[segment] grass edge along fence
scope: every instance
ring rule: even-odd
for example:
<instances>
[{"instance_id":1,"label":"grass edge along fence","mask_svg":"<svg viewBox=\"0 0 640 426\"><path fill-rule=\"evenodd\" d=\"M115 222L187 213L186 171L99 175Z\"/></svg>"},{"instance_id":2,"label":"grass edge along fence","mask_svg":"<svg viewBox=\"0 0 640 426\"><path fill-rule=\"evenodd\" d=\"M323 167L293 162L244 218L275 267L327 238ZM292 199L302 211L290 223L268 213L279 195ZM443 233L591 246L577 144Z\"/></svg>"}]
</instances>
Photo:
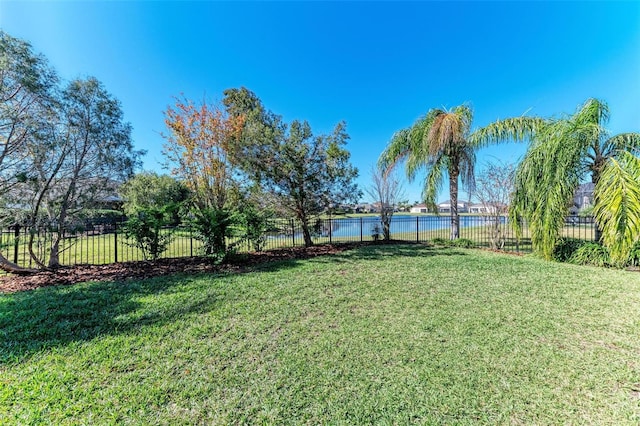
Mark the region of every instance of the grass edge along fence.
<instances>
[{"instance_id":1,"label":"grass edge along fence","mask_svg":"<svg viewBox=\"0 0 640 426\"><path fill-rule=\"evenodd\" d=\"M123 233L123 222L115 221L110 223L90 224L65 231L62 237L60 259L61 265L100 264L145 260L143 254ZM460 238L469 239L479 247L492 247L492 240L498 239L498 248L506 251L531 252L528 227L523 223L523 237L518 240L506 217L501 217L498 223L493 217L479 216L460 216ZM318 219L312 221L313 244L331 244L374 241L382 238L382 228L378 216ZM30 229L16 225L0 230L0 252L9 260L22 266L31 267L35 266L29 255L27 245L31 233L34 232L34 250L44 259L55 234L45 229ZM391 238L396 241L425 242L437 239L449 239L450 229L450 217L426 215L394 215L391 226ZM301 224L293 219L274 219L270 222L269 231L263 235L262 250L304 246ZM164 228L163 232L171 235L171 242L160 258L194 257L200 254L201 243L189 227ZM594 223L591 217L567 217L561 236L589 241L594 241ZM239 236L243 230L237 229L237 236L226 240L239 253L255 251L253 245Z\"/></svg>"}]
</instances>

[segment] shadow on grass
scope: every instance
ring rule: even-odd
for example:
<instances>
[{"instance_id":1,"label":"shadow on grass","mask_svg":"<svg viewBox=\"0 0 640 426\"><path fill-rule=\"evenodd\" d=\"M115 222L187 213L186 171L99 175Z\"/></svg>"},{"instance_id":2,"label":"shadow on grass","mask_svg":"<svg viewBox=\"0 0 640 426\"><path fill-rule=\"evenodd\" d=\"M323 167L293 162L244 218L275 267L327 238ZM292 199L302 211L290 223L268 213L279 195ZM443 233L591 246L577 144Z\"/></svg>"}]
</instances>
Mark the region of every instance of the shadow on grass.
<instances>
[{"instance_id":1,"label":"shadow on grass","mask_svg":"<svg viewBox=\"0 0 640 426\"><path fill-rule=\"evenodd\" d=\"M208 285L204 291L196 291L188 284L204 275L188 275L183 273L149 279L112 282L100 282L58 287L50 287L0 297L0 364L20 362L43 350L76 342L87 341L100 336L122 334L135 332L146 326L168 323L192 314L204 313L215 309L231 298L237 297L233 286ZM313 258L312 262L329 263L349 263L382 260L389 257L464 256L464 250L452 248L433 248L417 244L380 244L356 248L331 256L320 256ZM246 268L243 272L270 272L294 268L307 260L291 259L257 265ZM149 309L140 300L147 296L163 297L163 302ZM208 275L214 277L220 274Z\"/></svg>"},{"instance_id":2,"label":"shadow on grass","mask_svg":"<svg viewBox=\"0 0 640 426\"><path fill-rule=\"evenodd\" d=\"M192 288L185 287L193 278L183 274L150 279L120 282L101 282L39 289L0 297L0 365L10 362L19 362L42 350L79 341L87 341L103 335L113 335L134 332L147 325L170 322L189 314L205 312L216 308L224 299L224 290L212 285L205 293L194 292ZM170 303L164 303L160 309L142 309L141 297L162 295L171 299Z\"/></svg>"},{"instance_id":3,"label":"shadow on grass","mask_svg":"<svg viewBox=\"0 0 640 426\"><path fill-rule=\"evenodd\" d=\"M397 242L393 241L388 243L383 242L375 243L370 243L343 251L335 255L324 255L302 260L300 259L293 259L267 263L253 267L250 271L274 272L283 269L287 269L295 267L302 261L306 261L310 260L316 263L336 264L337 263L351 263L361 261L380 261L392 257L410 257L421 258L435 256L465 256L466 254L464 250L457 248L434 247L419 243Z\"/></svg>"}]
</instances>

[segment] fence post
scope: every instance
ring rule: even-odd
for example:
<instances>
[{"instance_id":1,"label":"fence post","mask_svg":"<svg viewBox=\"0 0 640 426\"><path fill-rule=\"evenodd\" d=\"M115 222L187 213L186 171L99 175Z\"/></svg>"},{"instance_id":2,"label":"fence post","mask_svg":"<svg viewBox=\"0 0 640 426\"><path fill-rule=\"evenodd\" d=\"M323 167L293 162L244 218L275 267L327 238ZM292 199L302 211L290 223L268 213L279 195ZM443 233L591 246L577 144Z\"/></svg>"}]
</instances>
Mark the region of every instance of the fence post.
<instances>
[{"instance_id":1,"label":"fence post","mask_svg":"<svg viewBox=\"0 0 640 426\"><path fill-rule=\"evenodd\" d=\"M189 232L190 250L190 257L193 257L193 230L191 226L189 226Z\"/></svg>"},{"instance_id":2,"label":"fence post","mask_svg":"<svg viewBox=\"0 0 640 426\"><path fill-rule=\"evenodd\" d=\"M332 244L332 219L330 218L328 219L329 231L329 243Z\"/></svg>"},{"instance_id":3,"label":"fence post","mask_svg":"<svg viewBox=\"0 0 640 426\"><path fill-rule=\"evenodd\" d=\"M16 223L15 226L14 237L15 235L14 244L14 263L16 264L18 263L19 247L19 243L20 225Z\"/></svg>"},{"instance_id":4,"label":"fence post","mask_svg":"<svg viewBox=\"0 0 640 426\"><path fill-rule=\"evenodd\" d=\"M360 242L363 242L363 219L364 218L360 217Z\"/></svg>"},{"instance_id":5,"label":"fence post","mask_svg":"<svg viewBox=\"0 0 640 426\"><path fill-rule=\"evenodd\" d=\"M419 216L416 216L416 242L419 242Z\"/></svg>"},{"instance_id":6,"label":"fence post","mask_svg":"<svg viewBox=\"0 0 640 426\"><path fill-rule=\"evenodd\" d=\"M290 219L292 232L292 246L295 247L295 228L294 219Z\"/></svg>"},{"instance_id":7,"label":"fence post","mask_svg":"<svg viewBox=\"0 0 640 426\"><path fill-rule=\"evenodd\" d=\"M118 226L117 225L117 221L115 221L114 224L114 262L117 263L118 261L118 247L117 234L117 230Z\"/></svg>"}]
</instances>

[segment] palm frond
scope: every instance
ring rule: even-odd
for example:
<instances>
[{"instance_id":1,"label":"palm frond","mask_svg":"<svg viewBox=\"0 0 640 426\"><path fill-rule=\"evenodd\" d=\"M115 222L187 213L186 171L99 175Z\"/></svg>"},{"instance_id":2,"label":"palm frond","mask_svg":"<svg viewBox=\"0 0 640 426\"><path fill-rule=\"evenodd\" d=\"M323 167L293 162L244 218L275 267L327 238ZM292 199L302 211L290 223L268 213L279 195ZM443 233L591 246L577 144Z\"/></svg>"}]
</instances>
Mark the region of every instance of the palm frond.
<instances>
[{"instance_id":1,"label":"palm frond","mask_svg":"<svg viewBox=\"0 0 640 426\"><path fill-rule=\"evenodd\" d=\"M435 158L433 162L429 164L427 176L425 180L425 184L423 188L422 195L425 202L429 208L437 212L436 203L436 198L441 189L443 184L447 158L442 155L436 158Z\"/></svg>"},{"instance_id":2,"label":"palm frond","mask_svg":"<svg viewBox=\"0 0 640 426\"><path fill-rule=\"evenodd\" d=\"M406 159L410 152L410 147L408 135L409 133L409 129L402 129L394 134L391 140L385 149L381 154L378 160L378 167L383 170L389 170L395 167L400 162Z\"/></svg>"},{"instance_id":3,"label":"palm frond","mask_svg":"<svg viewBox=\"0 0 640 426\"><path fill-rule=\"evenodd\" d=\"M603 243L609 248L612 262L621 265L628 259L631 248L635 242L640 240L640 158L627 151L619 154L619 160L610 158L602 173L601 177L594 191L595 204L594 209L594 214L600 225L603 233Z\"/></svg>"},{"instance_id":4,"label":"palm frond","mask_svg":"<svg viewBox=\"0 0 640 426\"><path fill-rule=\"evenodd\" d=\"M479 148L498 143L515 141L516 142L523 142L532 139L538 130L548 122L544 119L535 117L526 117L525 116L498 120L473 132L469 137L469 144Z\"/></svg>"}]
</instances>

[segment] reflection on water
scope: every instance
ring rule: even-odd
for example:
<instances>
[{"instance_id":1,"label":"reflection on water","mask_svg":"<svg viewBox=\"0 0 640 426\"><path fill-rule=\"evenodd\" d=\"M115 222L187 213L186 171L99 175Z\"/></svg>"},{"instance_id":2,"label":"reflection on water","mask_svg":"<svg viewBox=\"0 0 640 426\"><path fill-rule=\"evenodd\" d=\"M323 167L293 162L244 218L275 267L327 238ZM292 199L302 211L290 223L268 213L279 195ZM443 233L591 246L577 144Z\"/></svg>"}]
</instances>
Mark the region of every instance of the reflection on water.
<instances>
[{"instance_id":1,"label":"reflection on water","mask_svg":"<svg viewBox=\"0 0 640 426\"><path fill-rule=\"evenodd\" d=\"M369 236L374 232L376 226L381 229L380 217L363 217L361 218L345 218L317 221L312 227L316 235L326 237L330 235L334 237L358 238L362 235ZM422 216L394 215L391 220L390 232L393 234L412 232L418 232L450 229L451 219L449 216ZM481 216L460 216L460 228L484 226L494 222L496 218ZM505 217L500 217L500 223L505 224L507 220ZM296 229L296 237L301 235L300 229ZM291 235L291 232L285 232L286 234Z\"/></svg>"}]
</instances>

